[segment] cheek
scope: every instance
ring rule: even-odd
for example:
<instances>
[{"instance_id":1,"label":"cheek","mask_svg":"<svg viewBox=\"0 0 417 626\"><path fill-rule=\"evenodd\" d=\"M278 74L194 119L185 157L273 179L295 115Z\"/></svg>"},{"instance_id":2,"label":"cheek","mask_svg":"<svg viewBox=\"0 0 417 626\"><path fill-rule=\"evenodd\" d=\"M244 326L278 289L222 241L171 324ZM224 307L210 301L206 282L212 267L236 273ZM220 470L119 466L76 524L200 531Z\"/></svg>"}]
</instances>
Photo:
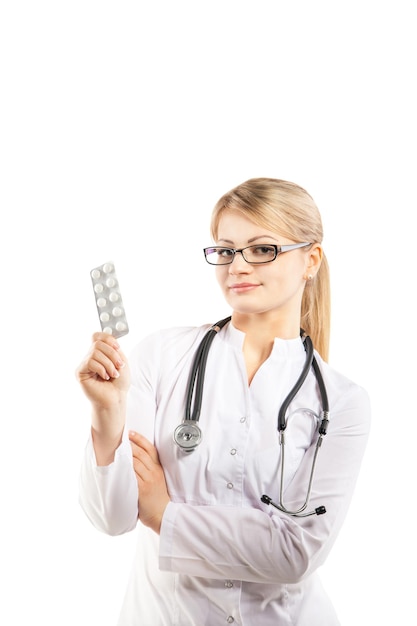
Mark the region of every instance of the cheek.
<instances>
[{"instance_id":1,"label":"cheek","mask_svg":"<svg viewBox=\"0 0 417 626\"><path fill-rule=\"evenodd\" d=\"M299 291L300 286L304 287L303 275L304 271L303 264L299 263L287 262L281 264L279 271L272 271L265 276L265 282L276 289L278 293Z\"/></svg>"},{"instance_id":2,"label":"cheek","mask_svg":"<svg viewBox=\"0 0 417 626\"><path fill-rule=\"evenodd\" d=\"M286 258L279 259L283 262L280 268L280 275L286 279L291 280L295 283L302 279L305 273L305 265L304 258L300 255L295 255L291 252L289 252ZM294 256L288 256L292 254Z\"/></svg>"},{"instance_id":3,"label":"cheek","mask_svg":"<svg viewBox=\"0 0 417 626\"><path fill-rule=\"evenodd\" d=\"M304 273L304 268L300 265L294 264L293 267L289 268L287 272L284 274L282 283L283 287L288 294L293 294L302 293L305 287Z\"/></svg>"},{"instance_id":4,"label":"cheek","mask_svg":"<svg viewBox=\"0 0 417 626\"><path fill-rule=\"evenodd\" d=\"M228 272L226 268L228 267L226 266L216 266L215 269L215 276L217 281L221 287L224 287L225 282L227 278Z\"/></svg>"}]
</instances>

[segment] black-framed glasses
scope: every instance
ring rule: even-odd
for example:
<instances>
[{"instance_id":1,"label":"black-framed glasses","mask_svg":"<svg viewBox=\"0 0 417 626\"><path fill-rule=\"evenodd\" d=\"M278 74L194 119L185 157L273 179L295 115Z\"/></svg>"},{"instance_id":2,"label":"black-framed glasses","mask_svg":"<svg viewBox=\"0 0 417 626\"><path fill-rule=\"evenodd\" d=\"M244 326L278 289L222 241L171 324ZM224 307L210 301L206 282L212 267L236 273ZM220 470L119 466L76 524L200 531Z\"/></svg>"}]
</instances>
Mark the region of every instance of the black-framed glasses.
<instances>
[{"instance_id":1,"label":"black-framed glasses","mask_svg":"<svg viewBox=\"0 0 417 626\"><path fill-rule=\"evenodd\" d=\"M220 246L204 248L205 260L212 265L227 265L233 262L236 253L240 253L245 261L250 264L262 264L274 261L280 254L310 245L310 243L298 243L286 245L264 244L251 245L241 249L236 249Z\"/></svg>"}]
</instances>

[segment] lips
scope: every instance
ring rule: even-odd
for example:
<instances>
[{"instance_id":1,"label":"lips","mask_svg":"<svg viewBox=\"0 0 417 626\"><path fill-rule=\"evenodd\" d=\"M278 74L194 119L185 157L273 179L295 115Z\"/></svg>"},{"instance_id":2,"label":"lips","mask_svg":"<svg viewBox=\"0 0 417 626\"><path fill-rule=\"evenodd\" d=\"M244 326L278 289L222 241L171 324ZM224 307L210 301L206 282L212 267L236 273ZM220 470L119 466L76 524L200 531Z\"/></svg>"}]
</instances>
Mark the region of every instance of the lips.
<instances>
[{"instance_id":1,"label":"lips","mask_svg":"<svg viewBox=\"0 0 417 626\"><path fill-rule=\"evenodd\" d=\"M235 293L250 291L256 289L259 285L260 284L246 283L235 283L231 285L230 284L229 289L232 291L237 292Z\"/></svg>"}]
</instances>

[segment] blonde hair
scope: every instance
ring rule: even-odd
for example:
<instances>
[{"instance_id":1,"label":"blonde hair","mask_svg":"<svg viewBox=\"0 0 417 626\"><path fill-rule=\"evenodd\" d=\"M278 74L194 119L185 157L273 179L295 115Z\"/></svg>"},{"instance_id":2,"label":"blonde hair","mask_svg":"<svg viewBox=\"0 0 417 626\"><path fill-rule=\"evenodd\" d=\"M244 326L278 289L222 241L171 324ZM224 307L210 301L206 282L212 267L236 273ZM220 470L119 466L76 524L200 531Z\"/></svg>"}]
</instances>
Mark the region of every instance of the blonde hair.
<instances>
[{"instance_id":1,"label":"blonde hair","mask_svg":"<svg viewBox=\"0 0 417 626\"><path fill-rule=\"evenodd\" d=\"M217 239L220 218L225 210L235 210L258 225L272 231L277 231L282 235L296 242L322 243L323 229L320 213L313 199L306 190L294 183L282 180L269 178L253 178L239 185L222 196L214 207L211 222L211 232L213 239ZM320 268L313 280L307 281L302 300L301 311L301 326L310 336L316 349L324 360L328 360L330 336L330 280L328 263L324 252Z\"/></svg>"}]
</instances>

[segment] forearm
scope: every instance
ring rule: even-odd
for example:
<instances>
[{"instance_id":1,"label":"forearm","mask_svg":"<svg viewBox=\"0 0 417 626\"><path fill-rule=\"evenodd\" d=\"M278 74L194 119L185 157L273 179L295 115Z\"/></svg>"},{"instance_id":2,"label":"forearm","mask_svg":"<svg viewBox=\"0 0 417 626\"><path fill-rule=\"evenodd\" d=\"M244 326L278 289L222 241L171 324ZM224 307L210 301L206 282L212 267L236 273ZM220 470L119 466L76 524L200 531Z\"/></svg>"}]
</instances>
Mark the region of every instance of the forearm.
<instances>
[{"instance_id":1,"label":"forearm","mask_svg":"<svg viewBox=\"0 0 417 626\"><path fill-rule=\"evenodd\" d=\"M114 461L115 453L121 443L126 417L126 399L124 396L118 405L110 408L93 407L91 423L91 433L96 462L98 466L105 466L110 464Z\"/></svg>"},{"instance_id":2,"label":"forearm","mask_svg":"<svg viewBox=\"0 0 417 626\"><path fill-rule=\"evenodd\" d=\"M160 569L202 577L239 579L250 582L295 583L311 573L324 562L338 534L348 510L367 440L368 424L365 413L363 421L351 423L349 411L340 416L340 425L329 434L317 465L309 505L312 510L322 505L326 506L327 511L325 515L302 518L294 518L283 513L271 511L259 502L240 507L174 502L168 504L163 517L161 529ZM308 484L315 447L313 444L305 454L297 473L285 492L285 502L291 510L300 504L300 493L304 493L303 486Z\"/></svg>"},{"instance_id":3,"label":"forearm","mask_svg":"<svg viewBox=\"0 0 417 626\"><path fill-rule=\"evenodd\" d=\"M219 579L228 578L250 582L287 584L297 582L321 563L321 559L317 557L329 532L328 526L325 519L316 518L316 528L294 523L286 517L277 516L270 517L262 511L248 507L239 509L220 506L199 506L170 503L166 509L161 528L160 559L159 563L162 570L172 571L189 575Z\"/></svg>"}]
</instances>

